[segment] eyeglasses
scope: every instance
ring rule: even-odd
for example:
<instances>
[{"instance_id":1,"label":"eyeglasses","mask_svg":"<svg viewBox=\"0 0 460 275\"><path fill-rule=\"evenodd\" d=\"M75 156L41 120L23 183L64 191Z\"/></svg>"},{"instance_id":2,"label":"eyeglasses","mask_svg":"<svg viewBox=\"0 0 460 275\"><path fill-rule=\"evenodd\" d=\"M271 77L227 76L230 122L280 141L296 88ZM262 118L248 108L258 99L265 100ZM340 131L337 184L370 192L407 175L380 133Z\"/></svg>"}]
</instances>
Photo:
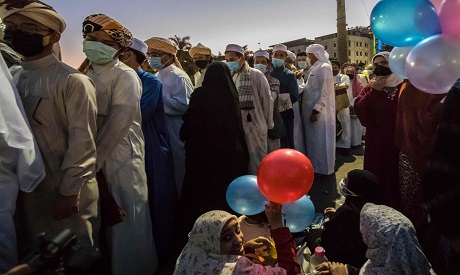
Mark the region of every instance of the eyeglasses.
<instances>
[{"instance_id":1,"label":"eyeglasses","mask_svg":"<svg viewBox=\"0 0 460 275\"><path fill-rule=\"evenodd\" d=\"M18 27L12 23L10 22L3 22L5 30L14 31L18 29L29 35L32 35L42 31L51 32L53 32L53 30L47 29L40 29L37 25L30 23L24 23L22 24Z\"/></svg>"},{"instance_id":2,"label":"eyeglasses","mask_svg":"<svg viewBox=\"0 0 460 275\"><path fill-rule=\"evenodd\" d=\"M339 182L339 186L340 190L342 190L343 195L346 196L358 197L358 195L353 192L346 187L345 184L345 178L343 179Z\"/></svg>"},{"instance_id":3,"label":"eyeglasses","mask_svg":"<svg viewBox=\"0 0 460 275\"><path fill-rule=\"evenodd\" d=\"M378 63L375 63L373 64L374 66L375 67L379 65L386 66L389 64L387 60L386 62L385 60Z\"/></svg>"},{"instance_id":4,"label":"eyeglasses","mask_svg":"<svg viewBox=\"0 0 460 275\"><path fill-rule=\"evenodd\" d=\"M152 52L154 53L146 53L146 56L149 57L162 57L166 55L167 54Z\"/></svg>"}]
</instances>

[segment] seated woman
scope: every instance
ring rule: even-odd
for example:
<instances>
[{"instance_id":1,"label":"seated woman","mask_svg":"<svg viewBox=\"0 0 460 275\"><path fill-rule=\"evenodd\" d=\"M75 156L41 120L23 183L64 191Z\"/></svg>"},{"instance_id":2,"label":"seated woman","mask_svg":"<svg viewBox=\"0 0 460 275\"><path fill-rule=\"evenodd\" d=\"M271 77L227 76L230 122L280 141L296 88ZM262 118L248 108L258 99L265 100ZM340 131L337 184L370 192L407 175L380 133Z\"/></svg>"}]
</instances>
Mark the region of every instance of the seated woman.
<instances>
[{"instance_id":1,"label":"seated woman","mask_svg":"<svg viewBox=\"0 0 460 275\"><path fill-rule=\"evenodd\" d=\"M300 268L296 260L295 250L295 246L289 229L283 226L282 221L281 206L271 202L266 208L265 212L271 225L271 233L275 243L278 256L278 267L264 266L253 262L248 258L244 256L246 250L253 250L261 246L267 245L265 237L255 242L250 242L245 246L243 246L243 235L238 224L237 217L224 211L211 211L202 215L197 219L189 236L188 242L177 260L175 274L263 274L300 274Z\"/></svg>"},{"instance_id":2,"label":"seated woman","mask_svg":"<svg viewBox=\"0 0 460 275\"><path fill-rule=\"evenodd\" d=\"M325 228L321 235L321 246L325 249L327 258L331 261L347 264L357 267L361 267L366 261L366 246L363 242L359 228L361 208L368 202L379 203L379 187L377 179L370 171L356 169L349 172L339 185L343 196L345 196L345 203L339 209L329 208L325 209L325 214L329 216L330 220L325 223Z\"/></svg>"},{"instance_id":3,"label":"seated woman","mask_svg":"<svg viewBox=\"0 0 460 275\"><path fill-rule=\"evenodd\" d=\"M352 275L357 274L363 275L374 274L381 275L393 274L416 275L426 275L435 274L430 264L422 251L416 235L415 229L411 221L401 213L387 206L368 203L362 208L360 219L360 228L364 242L368 247L366 254L367 261L359 270L348 265L339 265L330 262L319 265L316 269L321 274L348 274Z\"/></svg>"}]
</instances>

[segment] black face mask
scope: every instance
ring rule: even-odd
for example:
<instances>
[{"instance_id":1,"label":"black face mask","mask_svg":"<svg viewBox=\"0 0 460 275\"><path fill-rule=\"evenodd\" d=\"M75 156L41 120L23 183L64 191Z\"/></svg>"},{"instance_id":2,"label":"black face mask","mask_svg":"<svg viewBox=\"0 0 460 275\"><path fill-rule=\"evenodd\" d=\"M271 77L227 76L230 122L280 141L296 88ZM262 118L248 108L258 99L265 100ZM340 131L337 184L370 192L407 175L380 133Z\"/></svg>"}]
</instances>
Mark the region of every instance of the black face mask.
<instances>
[{"instance_id":1,"label":"black face mask","mask_svg":"<svg viewBox=\"0 0 460 275\"><path fill-rule=\"evenodd\" d=\"M377 65L375 69L374 70L374 74L378 76L387 76L391 74L392 74L392 72L390 68L389 68L381 65Z\"/></svg>"},{"instance_id":2,"label":"black face mask","mask_svg":"<svg viewBox=\"0 0 460 275\"><path fill-rule=\"evenodd\" d=\"M4 32L4 41L17 52L22 55L28 57L36 55L42 52L46 46L42 46L44 36L39 34L35 34L29 35L22 31L17 29L12 31L7 29Z\"/></svg>"},{"instance_id":3,"label":"black face mask","mask_svg":"<svg viewBox=\"0 0 460 275\"><path fill-rule=\"evenodd\" d=\"M201 69L205 68L210 62L207 60L197 60L194 62L197 67Z\"/></svg>"},{"instance_id":4,"label":"black face mask","mask_svg":"<svg viewBox=\"0 0 460 275\"><path fill-rule=\"evenodd\" d=\"M337 76L339 74L339 70L333 70L333 76Z\"/></svg>"},{"instance_id":5,"label":"black face mask","mask_svg":"<svg viewBox=\"0 0 460 275\"><path fill-rule=\"evenodd\" d=\"M347 75L350 79L351 80L355 79L354 78L354 74L347 74Z\"/></svg>"}]
</instances>

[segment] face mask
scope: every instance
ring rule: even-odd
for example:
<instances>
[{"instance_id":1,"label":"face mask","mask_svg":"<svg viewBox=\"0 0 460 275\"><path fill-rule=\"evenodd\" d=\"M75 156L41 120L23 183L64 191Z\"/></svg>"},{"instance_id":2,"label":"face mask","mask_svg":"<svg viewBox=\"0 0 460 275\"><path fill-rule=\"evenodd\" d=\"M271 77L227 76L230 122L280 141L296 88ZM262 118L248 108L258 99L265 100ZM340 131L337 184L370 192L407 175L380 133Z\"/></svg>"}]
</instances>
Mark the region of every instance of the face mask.
<instances>
[{"instance_id":1,"label":"face mask","mask_svg":"<svg viewBox=\"0 0 460 275\"><path fill-rule=\"evenodd\" d=\"M377 65L377 66L374 70L374 74L378 76L387 76L391 74L392 74L392 72L390 68L389 68L381 65Z\"/></svg>"},{"instance_id":2,"label":"face mask","mask_svg":"<svg viewBox=\"0 0 460 275\"><path fill-rule=\"evenodd\" d=\"M209 61L207 60L196 60L194 63L198 68L203 69L209 64Z\"/></svg>"},{"instance_id":3,"label":"face mask","mask_svg":"<svg viewBox=\"0 0 460 275\"><path fill-rule=\"evenodd\" d=\"M284 66L284 60L276 58L273 58L272 63L275 68L281 67Z\"/></svg>"},{"instance_id":4,"label":"face mask","mask_svg":"<svg viewBox=\"0 0 460 275\"><path fill-rule=\"evenodd\" d=\"M228 66L230 70L230 71L235 72L239 70L241 66L239 62L240 61L234 61L232 62L228 62L226 63Z\"/></svg>"},{"instance_id":5,"label":"face mask","mask_svg":"<svg viewBox=\"0 0 460 275\"><path fill-rule=\"evenodd\" d=\"M164 68L164 64L162 64L161 59L161 57L150 57L149 59L148 57L148 62L151 68L154 69L159 70Z\"/></svg>"},{"instance_id":6,"label":"face mask","mask_svg":"<svg viewBox=\"0 0 460 275\"><path fill-rule=\"evenodd\" d=\"M17 52L22 55L27 57L34 56L42 52L48 45L43 46L43 39L45 36L36 33L31 35L27 34L21 30L17 29L13 31L6 29L4 32L4 41L9 45Z\"/></svg>"},{"instance_id":7,"label":"face mask","mask_svg":"<svg viewBox=\"0 0 460 275\"><path fill-rule=\"evenodd\" d=\"M92 41L84 41L83 44L83 51L87 57L92 63L100 65L106 64L114 60L114 57L118 50L112 47L106 45L100 42Z\"/></svg>"},{"instance_id":8,"label":"face mask","mask_svg":"<svg viewBox=\"0 0 460 275\"><path fill-rule=\"evenodd\" d=\"M298 67L303 70L304 69L308 68L307 67L307 61L298 61Z\"/></svg>"},{"instance_id":9,"label":"face mask","mask_svg":"<svg viewBox=\"0 0 460 275\"><path fill-rule=\"evenodd\" d=\"M350 79L351 80L355 79L354 78L354 74L347 74L347 75Z\"/></svg>"},{"instance_id":10,"label":"face mask","mask_svg":"<svg viewBox=\"0 0 460 275\"><path fill-rule=\"evenodd\" d=\"M333 76L337 76L339 74L339 70L333 70Z\"/></svg>"},{"instance_id":11,"label":"face mask","mask_svg":"<svg viewBox=\"0 0 460 275\"><path fill-rule=\"evenodd\" d=\"M255 63L254 68L264 73L267 71L267 65L261 64L256 64Z\"/></svg>"}]
</instances>

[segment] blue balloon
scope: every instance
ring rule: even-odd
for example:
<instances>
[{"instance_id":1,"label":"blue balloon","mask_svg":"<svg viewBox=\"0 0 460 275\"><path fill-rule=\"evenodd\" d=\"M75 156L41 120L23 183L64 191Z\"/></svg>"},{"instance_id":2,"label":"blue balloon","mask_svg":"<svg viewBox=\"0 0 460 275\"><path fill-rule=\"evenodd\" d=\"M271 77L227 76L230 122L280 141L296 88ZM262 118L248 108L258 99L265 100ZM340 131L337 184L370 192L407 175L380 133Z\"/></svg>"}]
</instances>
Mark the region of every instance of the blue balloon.
<instances>
[{"instance_id":1,"label":"blue balloon","mask_svg":"<svg viewBox=\"0 0 460 275\"><path fill-rule=\"evenodd\" d=\"M442 33L438 15L435 8L431 2L427 0L384 0L377 3L372 11L370 19L371 23L371 27L376 37L388 45L398 47L403 47L414 46L424 39L433 35Z\"/></svg>"},{"instance_id":2,"label":"blue balloon","mask_svg":"<svg viewBox=\"0 0 460 275\"><path fill-rule=\"evenodd\" d=\"M227 189L226 194L226 198L227 202L231 209L240 214L247 215L254 215L263 212L265 209L264 201L268 201L261 192L258 187L257 181L257 177L253 175L246 175L237 178L231 182Z\"/></svg>"},{"instance_id":3,"label":"blue balloon","mask_svg":"<svg viewBox=\"0 0 460 275\"><path fill-rule=\"evenodd\" d=\"M298 200L292 203L283 204L282 211L285 215L286 225L290 230L292 232L299 232L305 230L313 222L315 215L315 208L311 200L305 195Z\"/></svg>"}]
</instances>

